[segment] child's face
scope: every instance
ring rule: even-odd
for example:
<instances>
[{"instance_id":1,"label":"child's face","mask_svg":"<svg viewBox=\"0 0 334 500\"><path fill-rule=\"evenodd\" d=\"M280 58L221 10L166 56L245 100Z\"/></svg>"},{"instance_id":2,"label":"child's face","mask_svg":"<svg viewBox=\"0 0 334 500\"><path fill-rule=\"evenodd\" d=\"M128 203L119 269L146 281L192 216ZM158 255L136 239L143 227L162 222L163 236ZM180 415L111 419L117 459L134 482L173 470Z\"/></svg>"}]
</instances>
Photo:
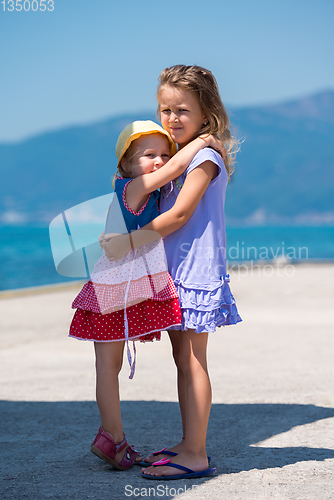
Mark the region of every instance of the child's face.
<instances>
[{"instance_id":1,"label":"child's face","mask_svg":"<svg viewBox=\"0 0 334 500\"><path fill-rule=\"evenodd\" d=\"M171 86L163 86L159 93L159 104L161 116L161 122L164 129L168 131L174 141L179 145L179 149L186 145L192 140L198 136L202 127L207 120L201 109L197 96L190 91L178 89Z\"/></svg>"},{"instance_id":2,"label":"child's face","mask_svg":"<svg viewBox=\"0 0 334 500\"><path fill-rule=\"evenodd\" d=\"M153 172L166 164L171 157L169 140L166 137L159 133L155 133L140 137L133 142L131 146L130 156L129 160L123 158L121 163L124 170L126 170L132 177L136 177Z\"/></svg>"}]
</instances>

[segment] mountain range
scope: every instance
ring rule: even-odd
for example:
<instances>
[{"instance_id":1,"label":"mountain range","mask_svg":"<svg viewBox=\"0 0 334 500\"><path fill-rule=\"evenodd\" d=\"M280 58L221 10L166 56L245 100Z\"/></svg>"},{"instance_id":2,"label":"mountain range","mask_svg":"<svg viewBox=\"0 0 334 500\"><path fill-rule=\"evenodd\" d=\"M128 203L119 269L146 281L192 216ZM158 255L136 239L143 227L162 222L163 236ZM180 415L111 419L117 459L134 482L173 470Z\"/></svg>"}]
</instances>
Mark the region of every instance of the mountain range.
<instances>
[{"instance_id":1,"label":"mountain range","mask_svg":"<svg viewBox=\"0 0 334 500\"><path fill-rule=\"evenodd\" d=\"M227 107L233 127L240 143L235 170L227 189L226 216L230 224L265 224L278 223L311 224L334 223L334 91L329 90L303 98L271 105L232 109ZM120 115L94 124L68 127L36 136L16 143L0 144L0 219L1 223L40 222L49 222L62 211L82 202L111 192L111 178L116 168L115 145L119 133L127 123L139 119L157 120L153 111L141 113Z\"/></svg>"}]
</instances>

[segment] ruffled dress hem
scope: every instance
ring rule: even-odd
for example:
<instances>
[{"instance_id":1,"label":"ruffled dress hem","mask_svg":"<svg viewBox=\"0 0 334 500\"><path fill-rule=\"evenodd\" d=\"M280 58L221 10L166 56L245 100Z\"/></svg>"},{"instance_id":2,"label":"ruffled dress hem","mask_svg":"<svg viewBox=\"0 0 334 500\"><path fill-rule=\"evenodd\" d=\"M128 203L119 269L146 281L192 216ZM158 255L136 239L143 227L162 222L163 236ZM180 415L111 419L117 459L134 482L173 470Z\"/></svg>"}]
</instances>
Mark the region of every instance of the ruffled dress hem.
<instances>
[{"instance_id":1,"label":"ruffled dress hem","mask_svg":"<svg viewBox=\"0 0 334 500\"><path fill-rule=\"evenodd\" d=\"M148 300L141 302L126 309L126 322L128 326L128 333L125 332L125 310L118 310L114 312L106 314L77 308L71 323L69 336L81 340L90 340L98 342L109 342L127 340L140 340L144 342L155 340L160 340L161 334L161 330L166 330L182 324L181 312L178 299L170 299L163 302Z\"/></svg>"},{"instance_id":2,"label":"ruffled dress hem","mask_svg":"<svg viewBox=\"0 0 334 500\"><path fill-rule=\"evenodd\" d=\"M236 324L242 320L238 313L236 303L229 286L230 279L229 275L221 278L221 283L215 288L209 290L199 285L175 283L175 286L178 293L181 306L182 322L180 326L174 326L169 329L173 330L184 330L193 329L196 333L213 332L219 327Z\"/></svg>"},{"instance_id":3,"label":"ruffled dress hem","mask_svg":"<svg viewBox=\"0 0 334 500\"><path fill-rule=\"evenodd\" d=\"M148 275L140 280L131 280L127 297L126 304L124 303L126 292L126 283L115 285L111 285L96 283L91 280L84 284L82 289L72 303L72 308L77 310L77 308L97 313L108 314L119 310L123 310L125 306L128 308L146 300L151 300L159 302L163 302L167 300L178 298L173 281L168 272L158 275Z\"/></svg>"}]
</instances>

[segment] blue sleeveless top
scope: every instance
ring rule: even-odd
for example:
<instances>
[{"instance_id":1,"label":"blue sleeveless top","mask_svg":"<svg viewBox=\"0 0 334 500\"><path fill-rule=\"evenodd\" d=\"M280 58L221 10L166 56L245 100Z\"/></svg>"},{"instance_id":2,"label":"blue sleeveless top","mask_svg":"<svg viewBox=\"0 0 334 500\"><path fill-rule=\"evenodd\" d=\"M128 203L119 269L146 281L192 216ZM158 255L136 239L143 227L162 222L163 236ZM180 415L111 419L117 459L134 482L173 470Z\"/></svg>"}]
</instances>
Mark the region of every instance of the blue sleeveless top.
<instances>
[{"instance_id":1,"label":"blue sleeveless top","mask_svg":"<svg viewBox=\"0 0 334 500\"><path fill-rule=\"evenodd\" d=\"M137 212L133 210L127 205L125 195L127 185L134 179L125 178L123 179L116 179L115 186L115 192L119 202L126 227L129 232L133 231L146 225L159 215L160 211L159 210L158 202L160 194L157 190L151 193L142 207Z\"/></svg>"}]
</instances>

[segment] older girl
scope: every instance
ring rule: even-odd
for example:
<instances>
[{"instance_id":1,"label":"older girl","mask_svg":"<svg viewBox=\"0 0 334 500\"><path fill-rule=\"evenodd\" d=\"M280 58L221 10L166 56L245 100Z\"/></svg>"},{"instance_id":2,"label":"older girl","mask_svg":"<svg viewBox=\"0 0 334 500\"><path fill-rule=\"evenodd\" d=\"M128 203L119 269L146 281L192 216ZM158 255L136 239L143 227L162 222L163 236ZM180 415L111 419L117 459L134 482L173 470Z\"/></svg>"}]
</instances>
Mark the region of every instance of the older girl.
<instances>
[{"instance_id":1,"label":"older girl","mask_svg":"<svg viewBox=\"0 0 334 500\"><path fill-rule=\"evenodd\" d=\"M177 288L182 314L182 325L168 329L178 376L178 394L183 426L183 438L180 443L146 458L143 465L155 464L141 470L144 478L157 480L207 476L214 474L216 469L209 467L206 449L206 436L211 403L211 386L207 366L207 349L208 335L218 327L241 322L229 285L229 277L226 271L226 250L224 212L225 190L232 171L234 142L229 127L229 120L220 96L217 83L211 72L198 66L176 65L161 72L157 96L162 126L171 136L182 152L194 139L210 133L224 144L226 151L225 164L220 154L207 147L198 152L184 173L163 187L161 191L160 208L162 214L141 229L160 233L164 239L169 271ZM125 239L103 243L108 258L117 258L124 250ZM132 234L134 245L141 245L145 239L143 232L139 230Z\"/></svg>"}]
</instances>

